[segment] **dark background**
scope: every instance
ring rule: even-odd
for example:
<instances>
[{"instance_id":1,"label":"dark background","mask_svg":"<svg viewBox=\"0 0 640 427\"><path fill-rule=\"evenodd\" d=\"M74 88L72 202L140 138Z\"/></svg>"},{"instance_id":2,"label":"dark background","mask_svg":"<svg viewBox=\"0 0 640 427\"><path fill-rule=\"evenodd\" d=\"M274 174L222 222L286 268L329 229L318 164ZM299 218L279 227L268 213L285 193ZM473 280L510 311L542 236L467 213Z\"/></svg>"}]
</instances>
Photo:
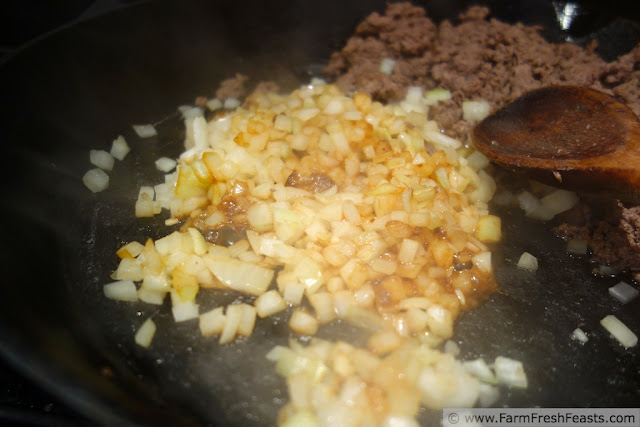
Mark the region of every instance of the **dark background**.
<instances>
[{"instance_id":1,"label":"dark background","mask_svg":"<svg viewBox=\"0 0 640 427\"><path fill-rule=\"evenodd\" d=\"M0 62L9 61L13 53L21 49L26 49L32 44L52 33L75 23L96 17L139 2L140 0L23 0L12 2L4 2L0 20ZM25 377L0 358L0 425L41 426L87 426L93 424L74 410L63 404L59 400Z\"/></svg>"},{"instance_id":2,"label":"dark background","mask_svg":"<svg viewBox=\"0 0 640 427\"><path fill-rule=\"evenodd\" d=\"M0 15L0 62L9 61L16 51L25 48L51 33L80 21L91 19L127 6L151 0L65 0L61 1L25 0L3 4L3 11ZM0 425L59 426L90 425L89 421L48 393L0 360ZM608 28L607 33L600 33L600 42L607 45L608 52L613 55L626 52L638 38L639 31L638 25L624 18L638 19L640 12L631 2L609 2L603 11L602 2L582 1L566 28L551 36L572 40L579 43L590 37L595 29ZM495 15L529 15L534 22L536 14L540 13L539 2L526 1L510 2L501 8L492 8ZM438 6L433 10L447 16L447 0L430 2ZM550 2L549 6L558 11L564 10L568 2Z\"/></svg>"}]
</instances>

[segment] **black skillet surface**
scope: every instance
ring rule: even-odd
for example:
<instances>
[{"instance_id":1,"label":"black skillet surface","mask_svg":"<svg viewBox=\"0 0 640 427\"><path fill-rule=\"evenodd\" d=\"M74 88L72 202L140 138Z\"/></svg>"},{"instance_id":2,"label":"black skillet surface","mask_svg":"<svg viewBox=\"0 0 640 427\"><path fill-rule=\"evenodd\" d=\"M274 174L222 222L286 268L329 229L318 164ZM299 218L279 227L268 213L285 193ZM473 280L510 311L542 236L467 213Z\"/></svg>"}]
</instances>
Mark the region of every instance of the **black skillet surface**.
<instances>
[{"instance_id":1,"label":"black skillet surface","mask_svg":"<svg viewBox=\"0 0 640 427\"><path fill-rule=\"evenodd\" d=\"M201 339L195 322L174 325L168 307L122 304L103 299L102 287L117 264L115 250L126 241L167 234L160 221L134 219L132 208L139 185L158 183L161 177L151 161L162 155L175 156L181 151L183 132L175 107L192 102L197 95L211 95L219 81L240 71L255 81L272 78L288 90L307 80L371 10L383 10L384 2L241 2L214 4L205 0L185 2L150 2L65 30L20 52L1 69L4 164L2 169L3 271L0 319L1 354L11 363L82 412L103 425L271 425L286 397L286 388L263 356L273 345L287 342L286 313L273 321L260 321L253 338L221 348L212 340ZM593 278L586 259L570 257L544 224L526 220L518 210L498 211L503 216L504 240L494 255L501 290L487 303L458 322L456 337L464 358L507 356L523 360L531 383L526 391L503 389L499 405L557 407L640 406L640 377L638 348L624 350L599 325L600 318L613 313L639 334L639 300L623 307L608 296L607 289L619 279ZM79 178L89 169L88 150L107 149L118 134L124 134L133 150L114 170L110 189L94 196L84 188ZM603 54L622 53L640 32L633 22L610 24L605 14L579 14L572 37L580 43L595 29ZM546 36L557 41L568 34L558 27L554 7L546 1L491 3L495 15L506 20L545 25ZM133 343L134 329L150 315L159 326L151 350L142 350ZM432 17L452 17L469 2L427 2ZM518 270L514 264L524 250L540 258L540 269L534 273ZM160 136L139 141L129 127L133 123L156 123ZM335 324L321 334L363 341L363 333ZM235 294L202 294L201 309L236 299ZM584 346L570 339L571 332L580 325L591 336ZM420 418L427 424L438 423L440 413L426 412Z\"/></svg>"}]
</instances>

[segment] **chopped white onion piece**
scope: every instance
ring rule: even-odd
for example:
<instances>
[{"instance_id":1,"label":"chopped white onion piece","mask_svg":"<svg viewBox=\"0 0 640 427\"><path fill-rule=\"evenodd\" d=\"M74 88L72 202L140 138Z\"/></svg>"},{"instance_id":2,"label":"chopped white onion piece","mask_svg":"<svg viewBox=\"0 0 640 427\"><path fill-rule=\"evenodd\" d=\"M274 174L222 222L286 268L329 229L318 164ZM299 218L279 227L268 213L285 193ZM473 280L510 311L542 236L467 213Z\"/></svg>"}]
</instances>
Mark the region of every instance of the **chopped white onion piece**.
<instances>
[{"instance_id":1,"label":"chopped white onion piece","mask_svg":"<svg viewBox=\"0 0 640 427\"><path fill-rule=\"evenodd\" d=\"M286 420L281 426L284 427L319 427L320 425L315 415L311 411L307 410L303 410L293 414L289 416Z\"/></svg>"},{"instance_id":2,"label":"chopped white onion piece","mask_svg":"<svg viewBox=\"0 0 640 427\"><path fill-rule=\"evenodd\" d=\"M152 217L162 209L157 209L156 204L153 200L153 197L146 193L142 193L136 201L135 206L135 215L140 218L145 217Z\"/></svg>"},{"instance_id":3,"label":"chopped white onion piece","mask_svg":"<svg viewBox=\"0 0 640 427\"><path fill-rule=\"evenodd\" d=\"M486 273L491 273L493 269L492 264L492 259L490 251L485 251L477 254L472 257L472 262L482 271Z\"/></svg>"},{"instance_id":4,"label":"chopped white onion piece","mask_svg":"<svg viewBox=\"0 0 640 427\"><path fill-rule=\"evenodd\" d=\"M418 105L422 102L423 98L423 91L422 87L418 86L411 86L407 88L407 92L405 96L405 101L412 105Z\"/></svg>"},{"instance_id":5,"label":"chopped white onion piece","mask_svg":"<svg viewBox=\"0 0 640 427\"><path fill-rule=\"evenodd\" d=\"M469 155L466 159L467 161L467 165L476 171L483 169L489 165L490 163L489 159L485 155L478 151L474 151L473 153Z\"/></svg>"},{"instance_id":6,"label":"chopped white onion piece","mask_svg":"<svg viewBox=\"0 0 640 427\"><path fill-rule=\"evenodd\" d=\"M292 331L302 334L309 335L315 335L319 327L319 323L317 319L313 316L302 309L296 309L292 314L289 322L289 326Z\"/></svg>"},{"instance_id":7,"label":"chopped white onion piece","mask_svg":"<svg viewBox=\"0 0 640 427\"><path fill-rule=\"evenodd\" d=\"M463 120L472 121L480 121L489 115L490 111L490 106L488 102L484 101L463 101L462 105L463 115Z\"/></svg>"},{"instance_id":8,"label":"chopped white onion piece","mask_svg":"<svg viewBox=\"0 0 640 427\"><path fill-rule=\"evenodd\" d=\"M444 343L443 350L445 353L450 354L454 356L458 356L459 355L461 350L459 346L456 342L451 340L448 340Z\"/></svg>"},{"instance_id":9,"label":"chopped white onion piece","mask_svg":"<svg viewBox=\"0 0 640 427\"><path fill-rule=\"evenodd\" d=\"M197 117L193 119L192 128L193 126L193 139L194 145L196 150L203 150L208 147L208 128L207 123L204 117Z\"/></svg>"},{"instance_id":10,"label":"chopped white onion piece","mask_svg":"<svg viewBox=\"0 0 640 427\"><path fill-rule=\"evenodd\" d=\"M538 268L538 261L536 257L527 252L524 252L519 259L517 265L519 268L532 271L536 271Z\"/></svg>"},{"instance_id":11,"label":"chopped white onion piece","mask_svg":"<svg viewBox=\"0 0 640 427\"><path fill-rule=\"evenodd\" d=\"M154 187L148 186L141 186L139 190L138 198L139 196L139 198L144 194L145 194L152 200L154 199L155 193Z\"/></svg>"},{"instance_id":12,"label":"chopped white onion piece","mask_svg":"<svg viewBox=\"0 0 640 427\"><path fill-rule=\"evenodd\" d=\"M123 301L132 302L138 301L138 296L137 289L135 283L131 280L121 280L107 284L103 288L104 294L107 298L115 300Z\"/></svg>"},{"instance_id":13,"label":"chopped white onion piece","mask_svg":"<svg viewBox=\"0 0 640 427\"><path fill-rule=\"evenodd\" d=\"M240 106L241 104L240 100L236 98L232 97L224 100L223 107L230 110L234 109Z\"/></svg>"},{"instance_id":14,"label":"chopped white onion piece","mask_svg":"<svg viewBox=\"0 0 640 427\"><path fill-rule=\"evenodd\" d=\"M618 318L613 315L608 315L600 321L601 325L624 347L627 348L634 347L638 342L638 337L622 322Z\"/></svg>"},{"instance_id":15,"label":"chopped white onion piece","mask_svg":"<svg viewBox=\"0 0 640 427\"><path fill-rule=\"evenodd\" d=\"M109 153L103 150L90 150L90 162L94 165L106 171L112 171L114 164L114 157Z\"/></svg>"},{"instance_id":16,"label":"chopped white onion piece","mask_svg":"<svg viewBox=\"0 0 640 427\"><path fill-rule=\"evenodd\" d=\"M85 186L95 193L100 192L108 188L109 184L109 177L103 170L99 168L94 169L90 170L83 176L83 182Z\"/></svg>"},{"instance_id":17,"label":"chopped white onion piece","mask_svg":"<svg viewBox=\"0 0 640 427\"><path fill-rule=\"evenodd\" d=\"M110 152L113 157L119 160L123 160L130 151L130 148L127 143L124 137L120 135L112 142L112 146Z\"/></svg>"},{"instance_id":18,"label":"chopped white onion piece","mask_svg":"<svg viewBox=\"0 0 640 427\"><path fill-rule=\"evenodd\" d=\"M184 106L185 107L180 107L179 109L182 113L184 119L192 119L196 117L200 117L204 114L202 109L200 107Z\"/></svg>"},{"instance_id":19,"label":"chopped white onion piece","mask_svg":"<svg viewBox=\"0 0 640 427\"><path fill-rule=\"evenodd\" d=\"M172 288L171 292L172 308L172 312L175 322L181 322L197 318L199 317L199 308L197 304L193 301L183 301L176 290Z\"/></svg>"},{"instance_id":20,"label":"chopped white onion piece","mask_svg":"<svg viewBox=\"0 0 640 427\"><path fill-rule=\"evenodd\" d=\"M167 293L166 291L160 291L153 289L145 288L143 285L138 291L138 296L140 300L146 303L151 304L158 305L162 305L165 297Z\"/></svg>"},{"instance_id":21,"label":"chopped white onion piece","mask_svg":"<svg viewBox=\"0 0 640 427\"><path fill-rule=\"evenodd\" d=\"M129 257L134 258L138 256L142 251L145 246L136 241L132 241L123 246L117 251L117 255L121 258Z\"/></svg>"},{"instance_id":22,"label":"chopped white onion piece","mask_svg":"<svg viewBox=\"0 0 640 427\"><path fill-rule=\"evenodd\" d=\"M580 328L578 326L572 333L572 338L582 343L586 343L588 341L588 337L586 333Z\"/></svg>"},{"instance_id":23,"label":"chopped white onion piece","mask_svg":"<svg viewBox=\"0 0 640 427\"><path fill-rule=\"evenodd\" d=\"M156 326L152 319L148 318L143 323L135 334L134 339L137 344L145 348L149 347L152 341L156 331Z\"/></svg>"},{"instance_id":24,"label":"chopped white onion piece","mask_svg":"<svg viewBox=\"0 0 640 427\"><path fill-rule=\"evenodd\" d=\"M253 264L231 259L227 260L219 260L206 258L205 262L210 271L223 283L232 289L248 294L258 296L265 292L270 284L274 274L274 270Z\"/></svg>"},{"instance_id":25,"label":"chopped white onion piece","mask_svg":"<svg viewBox=\"0 0 640 427\"><path fill-rule=\"evenodd\" d=\"M236 331L237 334L247 337L251 336L255 326L256 318L256 309L252 306L244 303L239 305L242 307L242 315Z\"/></svg>"},{"instance_id":26,"label":"chopped white onion piece","mask_svg":"<svg viewBox=\"0 0 640 427\"><path fill-rule=\"evenodd\" d=\"M177 165L177 161L173 159L166 157L161 157L155 161L156 168L161 171L167 173L175 169Z\"/></svg>"},{"instance_id":27,"label":"chopped white onion piece","mask_svg":"<svg viewBox=\"0 0 640 427\"><path fill-rule=\"evenodd\" d=\"M118 267L111 277L118 280L124 280L139 281L143 279L144 275L142 268L140 264L137 259L129 258L122 258L119 263Z\"/></svg>"},{"instance_id":28,"label":"chopped white onion piece","mask_svg":"<svg viewBox=\"0 0 640 427\"><path fill-rule=\"evenodd\" d=\"M424 133L425 138L429 141L433 143L442 147L446 147L456 149L460 148L462 146L461 142L444 134L437 131L430 130L426 130Z\"/></svg>"},{"instance_id":29,"label":"chopped white onion piece","mask_svg":"<svg viewBox=\"0 0 640 427\"><path fill-rule=\"evenodd\" d=\"M542 205L554 216L570 209L578 203L579 199L576 193L565 190L558 189L543 197L541 200Z\"/></svg>"},{"instance_id":30,"label":"chopped white onion piece","mask_svg":"<svg viewBox=\"0 0 640 427\"><path fill-rule=\"evenodd\" d=\"M258 296L254 302L258 316L262 318L266 317L284 310L287 308L287 304L280 294L275 290L270 290L259 296Z\"/></svg>"},{"instance_id":31,"label":"chopped white onion piece","mask_svg":"<svg viewBox=\"0 0 640 427\"><path fill-rule=\"evenodd\" d=\"M609 294L617 300L624 304L625 304L637 298L640 293L639 291L630 285L622 281L617 284L609 289Z\"/></svg>"},{"instance_id":32,"label":"chopped white onion piece","mask_svg":"<svg viewBox=\"0 0 640 427\"><path fill-rule=\"evenodd\" d=\"M388 75L392 75L396 62L394 59L390 58L383 58L380 64L379 71L384 74Z\"/></svg>"},{"instance_id":33,"label":"chopped white onion piece","mask_svg":"<svg viewBox=\"0 0 640 427\"><path fill-rule=\"evenodd\" d=\"M416 419L408 416L391 415L382 422L381 427L419 427L419 424Z\"/></svg>"},{"instance_id":34,"label":"chopped white onion piece","mask_svg":"<svg viewBox=\"0 0 640 427\"><path fill-rule=\"evenodd\" d=\"M199 328L203 336L208 336L221 333L224 327L225 323L225 316L223 311L223 307L217 307L205 313L204 313L199 316Z\"/></svg>"},{"instance_id":35,"label":"chopped white onion piece","mask_svg":"<svg viewBox=\"0 0 640 427\"><path fill-rule=\"evenodd\" d=\"M542 203L536 196L531 193L527 191L523 191L516 196L518 202L520 206L524 211L526 216L536 219L545 221L553 218L552 212L546 207Z\"/></svg>"},{"instance_id":36,"label":"chopped white onion piece","mask_svg":"<svg viewBox=\"0 0 640 427\"><path fill-rule=\"evenodd\" d=\"M495 360L494 365L495 374L500 383L510 386L522 388L527 388L528 384L527 377L522 362L502 356L498 356Z\"/></svg>"},{"instance_id":37,"label":"chopped white onion piece","mask_svg":"<svg viewBox=\"0 0 640 427\"><path fill-rule=\"evenodd\" d=\"M150 124L145 124L143 125L132 125L133 128L137 135L141 138L147 138L152 137L157 135L157 132L154 126Z\"/></svg>"},{"instance_id":38,"label":"chopped white onion piece","mask_svg":"<svg viewBox=\"0 0 640 427\"><path fill-rule=\"evenodd\" d=\"M207 101L206 105L209 110L214 111L221 109L223 106L223 104L221 100L217 98L212 98Z\"/></svg>"},{"instance_id":39,"label":"chopped white onion piece","mask_svg":"<svg viewBox=\"0 0 640 427\"><path fill-rule=\"evenodd\" d=\"M219 340L219 344L225 344L229 343L233 341L236 335L238 327L242 319L243 313L243 307L239 304L227 306L225 316L225 322Z\"/></svg>"},{"instance_id":40,"label":"chopped white onion piece","mask_svg":"<svg viewBox=\"0 0 640 427\"><path fill-rule=\"evenodd\" d=\"M451 99L452 96L450 91L445 89L437 88L439 89L436 89L430 90L426 92L425 96L428 100L435 101L442 101L446 100Z\"/></svg>"},{"instance_id":41,"label":"chopped white onion piece","mask_svg":"<svg viewBox=\"0 0 640 427\"><path fill-rule=\"evenodd\" d=\"M499 382L492 370L483 358L463 362L462 364L466 371L485 383L496 384Z\"/></svg>"},{"instance_id":42,"label":"chopped white onion piece","mask_svg":"<svg viewBox=\"0 0 640 427\"><path fill-rule=\"evenodd\" d=\"M497 387L491 385L486 383L481 383L479 389L479 394L477 404L478 407L485 408L492 407L498 400L500 396L500 393Z\"/></svg>"},{"instance_id":43,"label":"chopped white onion piece","mask_svg":"<svg viewBox=\"0 0 640 427\"><path fill-rule=\"evenodd\" d=\"M567 252L580 255L585 255L588 251L588 247L587 242L583 239L571 239L567 244Z\"/></svg>"},{"instance_id":44,"label":"chopped white onion piece","mask_svg":"<svg viewBox=\"0 0 640 427\"><path fill-rule=\"evenodd\" d=\"M493 203L499 206L509 206L514 205L517 201L516 196L508 190L504 189L500 189L500 190L496 192L492 199L491 199Z\"/></svg>"}]
</instances>

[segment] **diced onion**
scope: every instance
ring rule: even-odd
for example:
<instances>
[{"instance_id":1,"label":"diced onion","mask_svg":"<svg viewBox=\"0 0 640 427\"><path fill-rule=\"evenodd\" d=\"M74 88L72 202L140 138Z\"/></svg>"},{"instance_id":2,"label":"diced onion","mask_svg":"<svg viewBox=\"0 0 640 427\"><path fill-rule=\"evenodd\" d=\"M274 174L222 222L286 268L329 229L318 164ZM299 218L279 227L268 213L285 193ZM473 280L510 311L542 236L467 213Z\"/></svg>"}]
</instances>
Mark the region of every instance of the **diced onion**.
<instances>
[{"instance_id":1,"label":"diced onion","mask_svg":"<svg viewBox=\"0 0 640 427\"><path fill-rule=\"evenodd\" d=\"M223 106L225 109L232 110L240 106L241 104L240 100L236 98L232 97L225 99L223 103Z\"/></svg>"},{"instance_id":2,"label":"diced onion","mask_svg":"<svg viewBox=\"0 0 640 427\"><path fill-rule=\"evenodd\" d=\"M580 328L576 328L572 333L572 338L582 343L586 343L588 341L588 337L586 333Z\"/></svg>"},{"instance_id":3,"label":"diced onion","mask_svg":"<svg viewBox=\"0 0 640 427\"><path fill-rule=\"evenodd\" d=\"M117 251L117 255L121 258L127 258L125 257L133 258L137 257L142 251L145 246L136 241L132 241L123 246Z\"/></svg>"},{"instance_id":4,"label":"diced onion","mask_svg":"<svg viewBox=\"0 0 640 427\"><path fill-rule=\"evenodd\" d=\"M83 177L83 182L87 188L88 188L94 193L103 191L108 188L109 184L109 177L101 168L97 168L88 171Z\"/></svg>"},{"instance_id":5,"label":"diced onion","mask_svg":"<svg viewBox=\"0 0 640 427\"><path fill-rule=\"evenodd\" d=\"M314 414L308 410L303 410L296 413L288 417L281 427L319 427L320 424Z\"/></svg>"},{"instance_id":6,"label":"diced onion","mask_svg":"<svg viewBox=\"0 0 640 427\"><path fill-rule=\"evenodd\" d=\"M238 327L242 319L243 313L243 308L241 304L236 304L227 306L225 317L225 323L220 336L219 341L220 344L225 344L229 343L233 341L236 335Z\"/></svg>"},{"instance_id":7,"label":"diced onion","mask_svg":"<svg viewBox=\"0 0 640 427\"><path fill-rule=\"evenodd\" d=\"M144 321L136 333L134 337L135 342L140 346L146 348L150 346L154 336L156 333L156 325L152 319L148 317L148 319Z\"/></svg>"},{"instance_id":8,"label":"diced onion","mask_svg":"<svg viewBox=\"0 0 640 427\"><path fill-rule=\"evenodd\" d=\"M439 89L433 89L426 92L425 96L428 100L435 101L443 101L451 99L452 96L450 91L445 89L437 88Z\"/></svg>"},{"instance_id":9,"label":"diced onion","mask_svg":"<svg viewBox=\"0 0 640 427\"><path fill-rule=\"evenodd\" d=\"M113 157L119 160L123 160L130 151L130 148L127 143L124 137L120 135L112 142L112 146L110 152Z\"/></svg>"},{"instance_id":10,"label":"diced onion","mask_svg":"<svg viewBox=\"0 0 640 427\"><path fill-rule=\"evenodd\" d=\"M156 325L151 318L147 318L143 323L135 334L134 339L137 344L147 349L150 345L156 332Z\"/></svg>"},{"instance_id":11,"label":"diced onion","mask_svg":"<svg viewBox=\"0 0 640 427\"><path fill-rule=\"evenodd\" d=\"M444 353L450 354L454 356L458 356L459 355L461 350L459 346L456 342L451 340L447 340L444 344L443 349Z\"/></svg>"},{"instance_id":12,"label":"diced onion","mask_svg":"<svg viewBox=\"0 0 640 427\"><path fill-rule=\"evenodd\" d=\"M292 314L289 322L289 326L293 331L301 334L310 335L315 335L319 327L319 323L317 319L313 316L305 311L301 309L296 309Z\"/></svg>"},{"instance_id":13,"label":"diced onion","mask_svg":"<svg viewBox=\"0 0 640 427\"><path fill-rule=\"evenodd\" d=\"M94 165L106 171L112 171L114 164L114 157L109 153L103 150L90 150L90 162Z\"/></svg>"},{"instance_id":14,"label":"diced onion","mask_svg":"<svg viewBox=\"0 0 640 427\"><path fill-rule=\"evenodd\" d=\"M202 109L203 108L198 107L188 106L184 106L179 108L181 112L184 119L193 119L197 117L202 117L204 113Z\"/></svg>"},{"instance_id":15,"label":"diced onion","mask_svg":"<svg viewBox=\"0 0 640 427\"><path fill-rule=\"evenodd\" d=\"M175 169L177 165L177 162L173 159L165 157L161 157L155 161L156 168L161 171L166 173L171 171Z\"/></svg>"},{"instance_id":16,"label":"diced onion","mask_svg":"<svg viewBox=\"0 0 640 427\"><path fill-rule=\"evenodd\" d=\"M138 295L136 286L134 282L130 280L122 280L114 282L104 285L103 290L106 297L110 299L122 301L133 302L138 301Z\"/></svg>"},{"instance_id":17,"label":"diced onion","mask_svg":"<svg viewBox=\"0 0 640 427\"><path fill-rule=\"evenodd\" d=\"M491 273L493 269L492 262L491 251L485 251L477 254L472 257L473 263L482 271L486 273Z\"/></svg>"},{"instance_id":18,"label":"diced onion","mask_svg":"<svg viewBox=\"0 0 640 427\"><path fill-rule=\"evenodd\" d=\"M225 322L225 318L224 311L223 307L217 307L205 313L199 315L199 328L203 336L208 336L221 333L224 327Z\"/></svg>"},{"instance_id":19,"label":"diced onion","mask_svg":"<svg viewBox=\"0 0 640 427\"><path fill-rule=\"evenodd\" d=\"M383 58L380 64L379 71L384 74L391 75L393 72L396 62L394 59L390 58Z\"/></svg>"},{"instance_id":20,"label":"diced onion","mask_svg":"<svg viewBox=\"0 0 640 427\"><path fill-rule=\"evenodd\" d=\"M477 224L476 231L476 236L481 242L486 243L493 243L498 242L501 238L501 218L494 215L485 215L479 219Z\"/></svg>"},{"instance_id":21,"label":"diced onion","mask_svg":"<svg viewBox=\"0 0 640 427\"><path fill-rule=\"evenodd\" d=\"M212 111L215 111L220 109L224 106L221 100L217 98L213 98L208 100L206 104L208 109Z\"/></svg>"},{"instance_id":22,"label":"diced onion","mask_svg":"<svg viewBox=\"0 0 640 427\"><path fill-rule=\"evenodd\" d=\"M492 281L491 253L485 243L501 239L500 218L488 214L488 203L496 190L495 181L484 169L490 165L487 157L449 137L427 114L429 106L452 96L446 89L423 93L421 86L409 87L404 100L384 107L365 94L343 95L335 85L302 87L292 97L256 91L242 106L239 99L209 100L208 109L231 108L210 121L199 108L183 107L186 150L177 160L159 158L155 166L166 173L163 183L141 189L136 202L136 216L154 216L166 208L171 216L166 225L185 225L168 236L118 250L120 263L112 278L130 281L138 299L151 304L162 304L169 292L175 322L197 318L202 336L218 335L220 345L253 333L257 316L262 318L287 310L289 329L297 334L315 335L321 325L340 319L371 334L362 349L348 343L301 339L295 334L287 347L276 347L267 357L276 363L276 373L285 376L291 401L280 412L279 421L287 425L350 424L414 427L421 403L430 408L470 406L494 403L497 391L480 381L496 382L496 374L483 361L473 364L477 378L455 359L460 347L450 339L458 309L479 299ZM208 289L231 290L255 297L253 305L238 302L200 314L196 298ZM240 225L247 235L227 247L204 240L208 230L220 232ZM476 268L475 282L463 275L451 276L456 253L464 253L464 266ZM479 118L482 105L467 104L470 118ZM447 235L436 237L438 226L447 230ZM424 292L413 294L411 282Z\"/></svg>"},{"instance_id":23,"label":"diced onion","mask_svg":"<svg viewBox=\"0 0 640 427\"><path fill-rule=\"evenodd\" d=\"M526 216L536 219L545 221L552 219L554 215L552 213L548 208L544 206L540 200L536 196L531 193L527 191L523 191L516 196L518 202L520 206L524 211Z\"/></svg>"},{"instance_id":24,"label":"diced onion","mask_svg":"<svg viewBox=\"0 0 640 427\"><path fill-rule=\"evenodd\" d=\"M242 313L240 321L237 328L237 334L247 337L251 336L255 326L256 318L256 309L252 306L244 303L239 305L242 307Z\"/></svg>"},{"instance_id":25,"label":"diced onion","mask_svg":"<svg viewBox=\"0 0 640 427\"><path fill-rule=\"evenodd\" d=\"M273 314L283 311L287 308L287 304L278 291L274 290L270 290L257 297L254 303L258 316L262 318L270 316Z\"/></svg>"},{"instance_id":26,"label":"diced onion","mask_svg":"<svg viewBox=\"0 0 640 427\"><path fill-rule=\"evenodd\" d=\"M140 264L136 259L130 258L122 258L119 263L118 267L112 276L112 278L119 280L126 280L139 281L143 279L144 275L142 268Z\"/></svg>"},{"instance_id":27,"label":"diced onion","mask_svg":"<svg viewBox=\"0 0 640 427\"><path fill-rule=\"evenodd\" d=\"M462 105L463 115L463 120L472 121L480 121L489 115L490 111L490 106L488 102L484 101L463 101Z\"/></svg>"},{"instance_id":28,"label":"diced onion","mask_svg":"<svg viewBox=\"0 0 640 427\"><path fill-rule=\"evenodd\" d=\"M157 132L154 126L150 124L144 124L142 125L134 125L132 126L137 135L141 138L147 138L152 137L157 135Z\"/></svg>"},{"instance_id":29,"label":"diced onion","mask_svg":"<svg viewBox=\"0 0 640 427\"><path fill-rule=\"evenodd\" d=\"M396 415L392 415L387 418L382 422L381 427L419 427L419 423L412 417Z\"/></svg>"},{"instance_id":30,"label":"diced onion","mask_svg":"<svg viewBox=\"0 0 640 427\"><path fill-rule=\"evenodd\" d=\"M462 146L461 142L446 135L437 131L425 131L424 134L425 138L433 143L438 145L442 147L446 147L456 149L460 148Z\"/></svg>"},{"instance_id":31,"label":"diced onion","mask_svg":"<svg viewBox=\"0 0 640 427\"><path fill-rule=\"evenodd\" d=\"M500 397L500 393L497 387L491 385L486 383L481 383L479 389L478 406L482 408L486 408L493 407Z\"/></svg>"},{"instance_id":32,"label":"diced onion","mask_svg":"<svg viewBox=\"0 0 640 427\"><path fill-rule=\"evenodd\" d=\"M545 196L541 199L541 203L551 214L553 216L566 211L578 204L579 198L576 193L565 190L558 189Z\"/></svg>"},{"instance_id":33,"label":"diced onion","mask_svg":"<svg viewBox=\"0 0 640 427\"><path fill-rule=\"evenodd\" d=\"M253 264L231 259L227 260L215 260L208 257L205 262L210 270L219 280L230 288L247 294L259 296L264 293L270 284L274 274L273 270Z\"/></svg>"},{"instance_id":34,"label":"diced onion","mask_svg":"<svg viewBox=\"0 0 640 427\"><path fill-rule=\"evenodd\" d=\"M410 104L417 105L421 103L423 99L423 91L422 87L418 86L411 86L407 88L407 92L405 96L405 101Z\"/></svg>"},{"instance_id":35,"label":"diced onion","mask_svg":"<svg viewBox=\"0 0 640 427\"><path fill-rule=\"evenodd\" d=\"M622 281L614 286L608 289L610 295L623 304L625 304L637 298L640 293L637 289L625 282Z\"/></svg>"},{"instance_id":36,"label":"diced onion","mask_svg":"<svg viewBox=\"0 0 640 427\"><path fill-rule=\"evenodd\" d=\"M527 270L534 271L538 270L538 261L536 257L525 251L520 257L517 264L517 267Z\"/></svg>"},{"instance_id":37,"label":"diced onion","mask_svg":"<svg viewBox=\"0 0 640 427\"><path fill-rule=\"evenodd\" d=\"M498 380L492 370L489 366L484 359L480 358L471 361L467 361L463 362L463 366L467 372L473 375L480 380L486 383L497 384Z\"/></svg>"},{"instance_id":38,"label":"diced onion","mask_svg":"<svg viewBox=\"0 0 640 427\"><path fill-rule=\"evenodd\" d=\"M467 165L473 169L473 170L477 171L486 167L490 164L489 159L485 155L478 151L475 151L467 157Z\"/></svg>"},{"instance_id":39,"label":"diced onion","mask_svg":"<svg viewBox=\"0 0 640 427\"><path fill-rule=\"evenodd\" d=\"M163 304L165 297L167 293L166 291L160 291L143 287L138 290L138 296L140 300L148 304L161 305Z\"/></svg>"},{"instance_id":40,"label":"diced onion","mask_svg":"<svg viewBox=\"0 0 640 427\"><path fill-rule=\"evenodd\" d=\"M494 362L494 368L496 376L499 382L506 385L521 388L527 388L528 384L527 378L522 362L502 356L498 356Z\"/></svg>"},{"instance_id":41,"label":"diced onion","mask_svg":"<svg viewBox=\"0 0 640 427\"><path fill-rule=\"evenodd\" d=\"M172 308L172 312L175 322L181 322L190 320L195 319L199 317L199 308L197 304L193 300L189 301L182 301L182 300L177 291L174 288L171 292Z\"/></svg>"},{"instance_id":42,"label":"diced onion","mask_svg":"<svg viewBox=\"0 0 640 427\"><path fill-rule=\"evenodd\" d=\"M622 322L618 318L613 315L608 315L600 321L601 325L620 343L623 347L628 348L636 346L638 342L638 337Z\"/></svg>"}]
</instances>

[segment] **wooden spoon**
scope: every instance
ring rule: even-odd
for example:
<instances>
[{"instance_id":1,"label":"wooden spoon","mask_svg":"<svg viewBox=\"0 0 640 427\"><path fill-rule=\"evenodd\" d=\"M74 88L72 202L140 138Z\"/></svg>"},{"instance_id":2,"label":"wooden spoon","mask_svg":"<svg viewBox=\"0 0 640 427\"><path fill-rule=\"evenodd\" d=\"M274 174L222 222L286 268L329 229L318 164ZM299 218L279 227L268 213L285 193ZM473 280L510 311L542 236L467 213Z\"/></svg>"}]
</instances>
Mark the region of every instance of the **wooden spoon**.
<instances>
[{"instance_id":1,"label":"wooden spoon","mask_svg":"<svg viewBox=\"0 0 640 427\"><path fill-rule=\"evenodd\" d=\"M497 164L513 171L525 173L529 177L554 186L576 191L613 197L632 203L640 203L640 123L631 109L606 94L588 88L572 86L551 86L529 92L481 121L471 132L472 139L477 148Z\"/></svg>"}]
</instances>

